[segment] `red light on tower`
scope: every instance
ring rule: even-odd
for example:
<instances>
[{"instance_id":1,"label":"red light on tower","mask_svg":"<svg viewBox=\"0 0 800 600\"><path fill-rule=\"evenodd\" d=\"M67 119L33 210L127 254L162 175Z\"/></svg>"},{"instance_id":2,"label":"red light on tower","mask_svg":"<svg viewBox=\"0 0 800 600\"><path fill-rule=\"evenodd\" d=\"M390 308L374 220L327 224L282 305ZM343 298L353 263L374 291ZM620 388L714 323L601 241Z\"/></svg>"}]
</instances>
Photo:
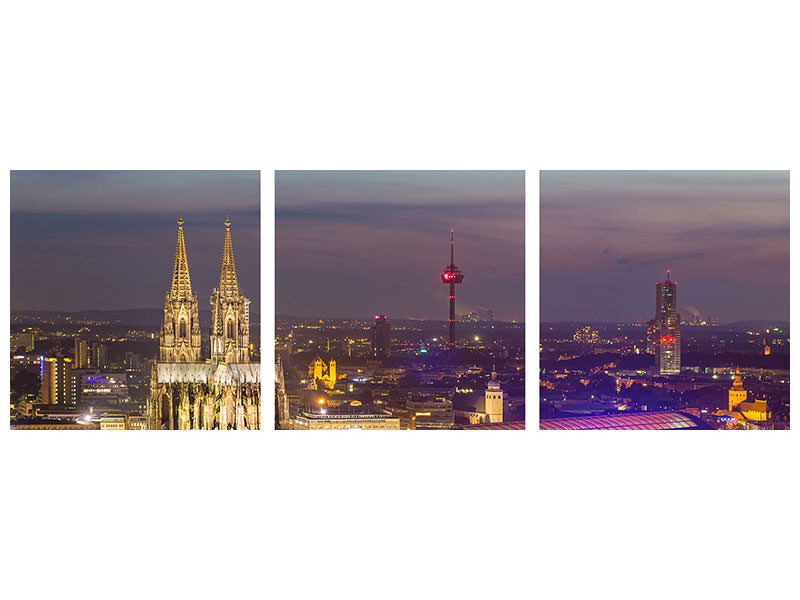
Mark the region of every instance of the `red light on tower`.
<instances>
[{"instance_id":1,"label":"red light on tower","mask_svg":"<svg viewBox=\"0 0 800 600\"><path fill-rule=\"evenodd\" d=\"M670 343L674 343L676 339L672 336L662 336L660 339L661 343L667 344Z\"/></svg>"}]
</instances>

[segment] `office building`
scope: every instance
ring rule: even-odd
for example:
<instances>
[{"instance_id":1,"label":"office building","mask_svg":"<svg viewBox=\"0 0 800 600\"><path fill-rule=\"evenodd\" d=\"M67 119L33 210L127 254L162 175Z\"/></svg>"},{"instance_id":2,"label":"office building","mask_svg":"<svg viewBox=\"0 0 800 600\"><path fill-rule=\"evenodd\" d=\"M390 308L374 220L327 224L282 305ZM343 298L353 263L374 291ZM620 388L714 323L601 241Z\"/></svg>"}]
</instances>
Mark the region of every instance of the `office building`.
<instances>
[{"instance_id":1,"label":"office building","mask_svg":"<svg viewBox=\"0 0 800 600\"><path fill-rule=\"evenodd\" d=\"M71 394L71 371L72 363L71 359L63 357L46 357L42 364L42 379L41 388L39 394L39 401L44 404L68 404Z\"/></svg>"},{"instance_id":2,"label":"office building","mask_svg":"<svg viewBox=\"0 0 800 600\"><path fill-rule=\"evenodd\" d=\"M372 329L371 346L372 358L383 359L388 358L391 354L391 329L386 315L376 315Z\"/></svg>"},{"instance_id":3,"label":"office building","mask_svg":"<svg viewBox=\"0 0 800 600\"><path fill-rule=\"evenodd\" d=\"M677 282L671 281L668 269L666 282L656 284L656 313L655 318L657 334L656 353L656 367L659 375L666 375L679 374L681 365L680 346L681 335L680 326L680 318L677 306Z\"/></svg>"}]
</instances>

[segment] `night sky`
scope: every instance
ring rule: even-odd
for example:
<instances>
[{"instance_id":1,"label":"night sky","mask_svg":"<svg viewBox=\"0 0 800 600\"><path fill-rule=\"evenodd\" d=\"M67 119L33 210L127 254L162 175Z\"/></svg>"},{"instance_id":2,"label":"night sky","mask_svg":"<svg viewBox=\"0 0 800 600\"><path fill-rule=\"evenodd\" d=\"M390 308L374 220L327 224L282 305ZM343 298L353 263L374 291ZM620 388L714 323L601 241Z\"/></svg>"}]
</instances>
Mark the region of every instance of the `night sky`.
<instances>
[{"instance_id":1,"label":"night sky","mask_svg":"<svg viewBox=\"0 0 800 600\"><path fill-rule=\"evenodd\" d=\"M704 316L718 317L721 322L748 320L789 320L789 173L785 171L543 171L540 180L541 210L541 315L542 321L651 319L655 311L655 282L664 280L666 268L672 268L672 280L678 281L678 301L684 315L693 307Z\"/></svg>"},{"instance_id":2,"label":"night sky","mask_svg":"<svg viewBox=\"0 0 800 600\"><path fill-rule=\"evenodd\" d=\"M170 287L176 243L178 215L182 216L193 292L197 294L201 310L208 309L211 290L217 285L225 229L224 220L229 214L240 289L252 302L251 311L258 312L260 297L260 190L259 171L11 171L11 310L50 310L73 311L95 309L163 308L164 296Z\"/></svg>"},{"instance_id":3,"label":"night sky","mask_svg":"<svg viewBox=\"0 0 800 600\"><path fill-rule=\"evenodd\" d=\"M455 263L465 275L463 283L456 287L456 310L459 315L470 310L494 309L497 320L524 320L524 171L417 171L311 172L287 171L276 173L276 311L280 316L366 318L379 313L394 318L416 317L442 321L448 318L448 290L439 275L449 261L449 230L455 228Z\"/></svg>"}]
</instances>

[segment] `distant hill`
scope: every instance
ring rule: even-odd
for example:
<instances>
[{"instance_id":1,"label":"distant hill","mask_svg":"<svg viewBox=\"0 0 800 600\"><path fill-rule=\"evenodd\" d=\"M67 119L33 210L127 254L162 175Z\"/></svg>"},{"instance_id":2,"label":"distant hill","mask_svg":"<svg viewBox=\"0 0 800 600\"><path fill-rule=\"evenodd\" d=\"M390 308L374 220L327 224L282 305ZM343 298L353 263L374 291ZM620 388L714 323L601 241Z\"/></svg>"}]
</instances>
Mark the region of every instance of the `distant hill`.
<instances>
[{"instance_id":1,"label":"distant hill","mask_svg":"<svg viewBox=\"0 0 800 600\"><path fill-rule=\"evenodd\" d=\"M55 319L68 316L73 320L93 320L115 322L127 325L152 326L160 324L163 318L163 309L149 308L141 309L103 310L68 311L11 311L12 315L21 317L31 316ZM201 324L210 324L210 309L198 311ZM250 312L250 322L255 324L260 322L259 313Z\"/></svg>"},{"instance_id":2,"label":"distant hill","mask_svg":"<svg viewBox=\"0 0 800 600\"><path fill-rule=\"evenodd\" d=\"M744 321L734 322L726 325L731 329L743 331L751 331L760 329L777 328L788 334L790 326L789 321L778 321L756 320L751 321Z\"/></svg>"}]
</instances>

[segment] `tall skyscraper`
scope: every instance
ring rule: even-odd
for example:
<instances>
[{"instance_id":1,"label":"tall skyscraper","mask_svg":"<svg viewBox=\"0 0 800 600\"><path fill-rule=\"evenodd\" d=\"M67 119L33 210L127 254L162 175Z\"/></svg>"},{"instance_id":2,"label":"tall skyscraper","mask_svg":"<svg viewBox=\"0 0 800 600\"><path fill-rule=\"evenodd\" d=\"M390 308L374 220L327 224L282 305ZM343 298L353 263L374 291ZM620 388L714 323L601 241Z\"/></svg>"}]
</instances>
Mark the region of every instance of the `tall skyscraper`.
<instances>
[{"instance_id":1,"label":"tall skyscraper","mask_svg":"<svg viewBox=\"0 0 800 600\"><path fill-rule=\"evenodd\" d=\"M656 342L656 365L659 375L679 374L681 362L680 357L680 318L677 307L677 282L670 281L670 270L667 270L667 278L665 282L656 284L656 313L655 318L657 335Z\"/></svg>"},{"instance_id":2,"label":"tall skyscraper","mask_svg":"<svg viewBox=\"0 0 800 600\"><path fill-rule=\"evenodd\" d=\"M371 340L372 350L372 357L380 359L388 358L391 354L391 329L386 315L376 315L374 324L372 328L372 336Z\"/></svg>"}]
</instances>

